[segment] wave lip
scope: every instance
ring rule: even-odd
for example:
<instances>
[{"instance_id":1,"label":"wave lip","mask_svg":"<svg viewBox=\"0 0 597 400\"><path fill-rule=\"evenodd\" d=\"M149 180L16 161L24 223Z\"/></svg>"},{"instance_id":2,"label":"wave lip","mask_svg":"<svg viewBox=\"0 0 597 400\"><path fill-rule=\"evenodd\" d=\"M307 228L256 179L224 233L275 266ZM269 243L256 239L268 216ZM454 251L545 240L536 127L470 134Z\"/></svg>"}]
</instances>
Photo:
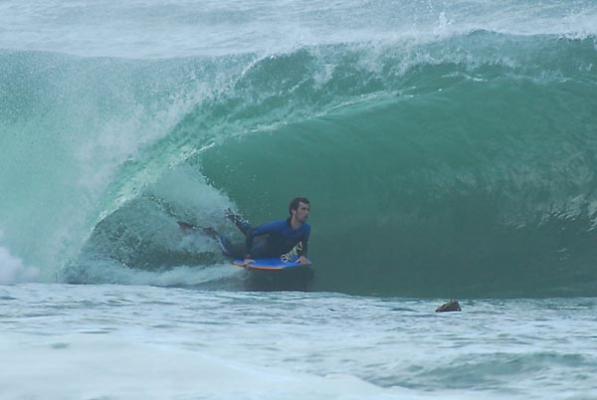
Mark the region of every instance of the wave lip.
<instances>
[{"instance_id":1,"label":"wave lip","mask_svg":"<svg viewBox=\"0 0 597 400\"><path fill-rule=\"evenodd\" d=\"M84 5L73 3L36 3L24 7L16 0L8 0L3 3L0 15L0 24L8 34L0 36L0 48L22 50L59 52L89 57L113 57L143 59L192 57L197 56L222 56L245 53L272 54L287 52L297 48L310 46L388 41L403 39L420 41L463 34L477 30L483 30L515 35L554 35L570 37L585 37L596 34L597 9L591 1L507 1L499 3L488 0L472 2L468 0L453 1L448 4L420 1L372 1L363 6L362 1L354 0L331 6L326 1L240 4L233 2L173 4L169 2L156 1L140 6L136 3L110 1L93 5ZM146 26L160 26L148 32Z\"/></svg>"}]
</instances>

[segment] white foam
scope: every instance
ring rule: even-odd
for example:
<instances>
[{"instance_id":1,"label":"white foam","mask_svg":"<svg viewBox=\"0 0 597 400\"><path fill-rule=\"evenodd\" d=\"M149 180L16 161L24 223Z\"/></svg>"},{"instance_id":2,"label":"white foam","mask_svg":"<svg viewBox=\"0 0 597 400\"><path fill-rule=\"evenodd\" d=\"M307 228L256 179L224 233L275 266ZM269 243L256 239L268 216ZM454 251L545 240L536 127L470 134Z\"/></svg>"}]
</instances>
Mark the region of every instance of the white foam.
<instances>
[{"instance_id":1,"label":"white foam","mask_svg":"<svg viewBox=\"0 0 597 400\"><path fill-rule=\"evenodd\" d=\"M136 2L107 0L93 7L75 2L43 2L25 7L17 0L4 0L0 14L0 24L11 34L0 36L0 48L59 51L87 56L108 56L142 58L184 57L191 55L222 55L248 52L271 53L292 51L297 47L325 44L374 41L390 37L443 35L472 30L488 30L505 33L530 34L594 35L597 13L593 2L579 1L530 1L508 0L498 2L487 0L457 0L449 2L417 1L384 1L368 2L366 8L359 0L348 0L334 4L327 1L244 2L241 7L236 0L217 2L182 2L175 6L168 1L154 0L139 8ZM145 29L156 15L160 15L160 28L153 31ZM106 12L119 18L106 18Z\"/></svg>"},{"instance_id":2,"label":"white foam","mask_svg":"<svg viewBox=\"0 0 597 400\"><path fill-rule=\"evenodd\" d=\"M0 246L0 284L9 284L23 282L29 282L38 280L39 276L39 269L25 266L21 259L11 254L7 248Z\"/></svg>"},{"instance_id":3,"label":"white foam","mask_svg":"<svg viewBox=\"0 0 597 400\"><path fill-rule=\"evenodd\" d=\"M41 395L46 399L97 399L102 398L157 399L175 398L188 399L202 398L209 399L302 399L306 398L327 399L397 399L401 389L381 388L350 375L336 374L325 376L318 376L304 372L288 371L251 364L234 359L225 359L198 351L180 350L169 346L141 343L144 338L105 337L74 334L52 337L51 341L24 344L13 336L0 343L0 350L7 352L5 360L10 367L0 378L4 399L36 398Z\"/></svg>"}]
</instances>

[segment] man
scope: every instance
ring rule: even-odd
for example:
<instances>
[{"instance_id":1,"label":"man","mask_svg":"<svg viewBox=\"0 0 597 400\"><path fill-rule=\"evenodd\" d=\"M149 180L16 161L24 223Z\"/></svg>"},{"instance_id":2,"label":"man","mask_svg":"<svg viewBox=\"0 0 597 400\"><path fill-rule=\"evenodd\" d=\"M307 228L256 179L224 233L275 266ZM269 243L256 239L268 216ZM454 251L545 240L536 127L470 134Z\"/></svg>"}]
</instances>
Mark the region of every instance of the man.
<instances>
[{"instance_id":1,"label":"man","mask_svg":"<svg viewBox=\"0 0 597 400\"><path fill-rule=\"evenodd\" d=\"M285 261L295 260L302 264L311 264L307 257L308 244L311 228L306 222L310 213L310 201L303 197L297 197L289 203L289 219L277 221L262 225L256 228L252 228L249 223L237 215L229 211L227 216L239 229L246 237L244 258L246 264L251 263L256 258L280 258ZM223 248L225 254L234 257L238 252L233 250L228 241L221 236L219 241Z\"/></svg>"},{"instance_id":2,"label":"man","mask_svg":"<svg viewBox=\"0 0 597 400\"><path fill-rule=\"evenodd\" d=\"M199 227L183 221L178 221L179 226L183 232L188 233L199 230L216 240L220 246L224 255L235 259L244 258L245 264L253 263L255 258L279 258L284 261L294 261L304 264L312 264L307 257L308 244L311 228L306 222L310 213L310 201L303 197L297 197L290 202L289 207L290 218L270 223L254 228L238 214L234 214L231 210L227 210L226 217L234 223L245 236L246 240L244 244L235 245L226 237L219 234L213 227Z\"/></svg>"}]
</instances>

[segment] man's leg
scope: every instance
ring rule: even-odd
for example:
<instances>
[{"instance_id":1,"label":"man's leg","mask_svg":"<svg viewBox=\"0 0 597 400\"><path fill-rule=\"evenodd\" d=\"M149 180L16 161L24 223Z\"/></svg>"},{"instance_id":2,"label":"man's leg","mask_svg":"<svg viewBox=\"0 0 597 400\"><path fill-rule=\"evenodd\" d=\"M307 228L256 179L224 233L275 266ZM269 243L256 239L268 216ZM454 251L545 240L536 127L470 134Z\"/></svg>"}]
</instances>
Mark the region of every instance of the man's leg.
<instances>
[{"instance_id":1,"label":"man's leg","mask_svg":"<svg viewBox=\"0 0 597 400\"><path fill-rule=\"evenodd\" d=\"M225 215L227 219L228 219L246 236L249 234L252 229L252 228L248 221L238 214L235 214L231 209L227 209Z\"/></svg>"},{"instance_id":2,"label":"man's leg","mask_svg":"<svg viewBox=\"0 0 597 400\"><path fill-rule=\"evenodd\" d=\"M270 258L268 246L267 242L267 238L263 236L258 237L254 238L251 248L249 252L253 259L266 258Z\"/></svg>"},{"instance_id":3,"label":"man's leg","mask_svg":"<svg viewBox=\"0 0 597 400\"><path fill-rule=\"evenodd\" d=\"M221 249L223 254L228 257L233 258L243 258L245 253L244 245L240 245L236 246L226 237L218 233L213 227L202 228L203 233L212 238L216 241Z\"/></svg>"},{"instance_id":4,"label":"man's leg","mask_svg":"<svg viewBox=\"0 0 597 400\"><path fill-rule=\"evenodd\" d=\"M225 256L233 258L243 258L246 253L245 245L243 244L234 245L229 239L218 232L212 227L204 227L193 225L189 223L181 221L178 221L178 225L185 234L190 234L199 231L213 239L217 242L222 251Z\"/></svg>"}]
</instances>

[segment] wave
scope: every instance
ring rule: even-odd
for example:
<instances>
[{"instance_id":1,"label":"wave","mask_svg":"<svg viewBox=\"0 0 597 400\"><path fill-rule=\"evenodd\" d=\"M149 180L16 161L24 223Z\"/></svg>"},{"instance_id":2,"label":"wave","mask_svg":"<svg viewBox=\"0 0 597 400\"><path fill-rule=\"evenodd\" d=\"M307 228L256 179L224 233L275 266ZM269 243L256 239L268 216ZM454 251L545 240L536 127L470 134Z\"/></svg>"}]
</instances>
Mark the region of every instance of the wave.
<instances>
[{"instance_id":1,"label":"wave","mask_svg":"<svg viewBox=\"0 0 597 400\"><path fill-rule=\"evenodd\" d=\"M2 200L0 223L20 255L33 243L42 245L30 255L31 264L63 269L63 279L76 282L131 281L98 266L108 261L139 274L166 273L193 265L200 269L223 263L216 245L203 237L183 237L177 230L176 219L215 227L234 236L223 217L224 208L235 207L255 223L284 217L289 198L305 194L313 203L311 255L317 266L315 289L353 293L414 296L502 296L595 295L597 277L592 268L597 203L595 199L596 105L595 95L597 50L595 37L569 38L557 35L510 35L480 30L430 41L369 42L302 47L287 53L144 61L89 59L42 53L3 52L0 56L3 88L18 96L4 100L0 120L11 135L4 140L14 154L29 153L31 162L23 170L16 164L2 177L4 185L15 187L16 194ZM39 215L36 225L26 227L13 212ZM20 181L39 174L28 193Z\"/></svg>"}]
</instances>

